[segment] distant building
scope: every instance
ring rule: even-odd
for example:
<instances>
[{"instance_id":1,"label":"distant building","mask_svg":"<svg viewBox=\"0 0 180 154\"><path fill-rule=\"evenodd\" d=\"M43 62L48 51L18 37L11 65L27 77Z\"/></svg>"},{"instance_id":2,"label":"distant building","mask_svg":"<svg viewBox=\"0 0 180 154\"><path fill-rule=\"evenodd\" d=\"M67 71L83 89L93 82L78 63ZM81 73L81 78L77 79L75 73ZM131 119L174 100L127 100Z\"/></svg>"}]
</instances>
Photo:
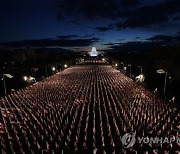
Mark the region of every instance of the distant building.
<instances>
[{"instance_id":1,"label":"distant building","mask_svg":"<svg viewBox=\"0 0 180 154\"><path fill-rule=\"evenodd\" d=\"M91 53L90 51L89 54L91 57L97 57L98 56L98 52L96 51L96 47L92 47Z\"/></svg>"}]
</instances>

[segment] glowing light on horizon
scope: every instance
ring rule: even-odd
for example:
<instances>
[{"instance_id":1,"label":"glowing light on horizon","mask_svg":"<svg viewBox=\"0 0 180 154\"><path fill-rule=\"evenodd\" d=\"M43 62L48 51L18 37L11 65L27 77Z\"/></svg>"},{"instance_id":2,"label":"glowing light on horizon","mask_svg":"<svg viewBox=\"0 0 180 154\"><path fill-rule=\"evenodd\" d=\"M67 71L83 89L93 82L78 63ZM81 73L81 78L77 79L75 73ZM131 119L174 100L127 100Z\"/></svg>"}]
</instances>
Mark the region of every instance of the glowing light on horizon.
<instances>
[{"instance_id":1,"label":"glowing light on horizon","mask_svg":"<svg viewBox=\"0 0 180 154\"><path fill-rule=\"evenodd\" d=\"M89 51L89 55L93 57L98 56L98 52L96 51L96 47L92 47L92 49L90 53Z\"/></svg>"}]
</instances>

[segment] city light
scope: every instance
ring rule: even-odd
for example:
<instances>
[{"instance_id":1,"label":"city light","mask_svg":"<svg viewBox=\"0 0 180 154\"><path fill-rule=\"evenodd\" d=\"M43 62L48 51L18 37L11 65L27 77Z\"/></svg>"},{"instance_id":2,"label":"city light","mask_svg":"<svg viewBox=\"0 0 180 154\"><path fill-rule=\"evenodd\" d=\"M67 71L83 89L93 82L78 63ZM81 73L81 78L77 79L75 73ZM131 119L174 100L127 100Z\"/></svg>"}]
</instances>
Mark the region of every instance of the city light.
<instances>
[{"instance_id":1,"label":"city light","mask_svg":"<svg viewBox=\"0 0 180 154\"><path fill-rule=\"evenodd\" d=\"M141 74L135 78L136 82L140 82L140 83L144 82L145 78L146 77L142 74Z\"/></svg>"},{"instance_id":2,"label":"city light","mask_svg":"<svg viewBox=\"0 0 180 154\"><path fill-rule=\"evenodd\" d=\"M66 64L65 63L64 68L67 68L69 66Z\"/></svg>"},{"instance_id":3,"label":"city light","mask_svg":"<svg viewBox=\"0 0 180 154\"><path fill-rule=\"evenodd\" d=\"M98 56L98 52L96 51L96 47L92 47L91 53L90 51L89 54L91 57L95 57Z\"/></svg>"},{"instance_id":4,"label":"city light","mask_svg":"<svg viewBox=\"0 0 180 154\"><path fill-rule=\"evenodd\" d=\"M54 67L52 67L52 71L55 71L57 69Z\"/></svg>"},{"instance_id":5,"label":"city light","mask_svg":"<svg viewBox=\"0 0 180 154\"><path fill-rule=\"evenodd\" d=\"M29 83L37 82L36 81L36 79L34 77L30 76L25 76L23 77L24 81L25 81Z\"/></svg>"},{"instance_id":6,"label":"city light","mask_svg":"<svg viewBox=\"0 0 180 154\"><path fill-rule=\"evenodd\" d=\"M166 89L167 79L167 72L162 69L158 69L156 72L159 74L165 74L164 88L163 92L164 90L164 97L166 93Z\"/></svg>"},{"instance_id":7,"label":"city light","mask_svg":"<svg viewBox=\"0 0 180 154\"><path fill-rule=\"evenodd\" d=\"M166 72L162 69L159 69L156 71L158 74L162 74Z\"/></svg>"},{"instance_id":8,"label":"city light","mask_svg":"<svg viewBox=\"0 0 180 154\"><path fill-rule=\"evenodd\" d=\"M29 82L36 82L36 79L34 77L30 76L29 78Z\"/></svg>"},{"instance_id":9,"label":"city light","mask_svg":"<svg viewBox=\"0 0 180 154\"><path fill-rule=\"evenodd\" d=\"M24 81L27 81L29 79L27 78L29 77L25 76L23 77Z\"/></svg>"},{"instance_id":10,"label":"city light","mask_svg":"<svg viewBox=\"0 0 180 154\"><path fill-rule=\"evenodd\" d=\"M117 67L118 65L116 62L115 66Z\"/></svg>"}]
</instances>

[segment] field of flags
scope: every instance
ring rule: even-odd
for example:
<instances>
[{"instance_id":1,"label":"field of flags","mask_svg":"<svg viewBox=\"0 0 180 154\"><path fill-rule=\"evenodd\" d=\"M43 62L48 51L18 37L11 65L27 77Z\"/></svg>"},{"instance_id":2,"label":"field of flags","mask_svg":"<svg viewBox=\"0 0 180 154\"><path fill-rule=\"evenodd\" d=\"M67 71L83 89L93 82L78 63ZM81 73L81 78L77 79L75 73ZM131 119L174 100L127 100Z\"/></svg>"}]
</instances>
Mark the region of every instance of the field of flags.
<instances>
[{"instance_id":1,"label":"field of flags","mask_svg":"<svg viewBox=\"0 0 180 154\"><path fill-rule=\"evenodd\" d=\"M156 152L161 153L168 152L177 153L180 145L178 143L166 144L140 144L136 143L131 147L125 148L120 138L126 133L132 132L137 136L141 137L152 136L179 136L179 124L180 114L177 108L159 98L156 94L151 92L136 84L133 80L111 66L107 65L76 65L32 85L26 88L22 89L0 99L0 153L63 153L141 153L145 152L152 153Z\"/></svg>"}]
</instances>

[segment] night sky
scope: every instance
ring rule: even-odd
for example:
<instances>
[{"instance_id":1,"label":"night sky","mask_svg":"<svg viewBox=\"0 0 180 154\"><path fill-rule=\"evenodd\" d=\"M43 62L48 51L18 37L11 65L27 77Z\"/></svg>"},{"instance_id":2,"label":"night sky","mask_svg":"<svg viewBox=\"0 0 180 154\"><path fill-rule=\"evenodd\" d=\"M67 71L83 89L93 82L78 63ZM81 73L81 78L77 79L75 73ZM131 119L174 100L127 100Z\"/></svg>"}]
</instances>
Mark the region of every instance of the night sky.
<instances>
[{"instance_id":1,"label":"night sky","mask_svg":"<svg viewBox=\"0 0 180 154\"><path fill-rule=\"evenodd\" d=\"M0 0L0 47L19 47L26 46L34 48L39 48L43 47L50 48L60 48L78 51L90 51L93 45L100 51L102 50L117 51L122 51L131 50L135 48L139 49L145 46L175 46L180 45L180 0L48 0Z\"/></svg>"}]
</instances>

